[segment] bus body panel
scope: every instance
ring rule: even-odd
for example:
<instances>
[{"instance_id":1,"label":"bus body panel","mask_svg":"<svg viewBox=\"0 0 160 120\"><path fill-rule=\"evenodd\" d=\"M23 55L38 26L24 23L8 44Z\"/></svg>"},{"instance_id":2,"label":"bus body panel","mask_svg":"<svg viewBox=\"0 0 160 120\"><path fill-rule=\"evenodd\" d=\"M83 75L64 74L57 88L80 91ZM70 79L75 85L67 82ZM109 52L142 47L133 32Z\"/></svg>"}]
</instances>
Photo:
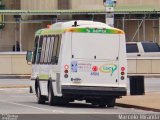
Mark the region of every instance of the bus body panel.
<instances>
[{"instance_id":1,"label":"bus body panel","mask_svg":"<svg viewBox=\"0 0 160 120\"><path fill-rule=\"evenodd\" d=\"M121 52L120 51L119 59L120 63L119 61L119 68L120 66L119 73L119 81L120 79L119 83L119 87L125 87L126 89L127 85L127 64L126 51L125 36L125 34L120 34L119 38L120 36L120 42L121 40L120 45L119 47ZM125 72L124 73L124 74L123 77L124 75L124 80L121 80L122 74L121 76L121 72ZM123 67L126 69L123 71L121 70L122 66Z\"/></svg>"}]
</instances>

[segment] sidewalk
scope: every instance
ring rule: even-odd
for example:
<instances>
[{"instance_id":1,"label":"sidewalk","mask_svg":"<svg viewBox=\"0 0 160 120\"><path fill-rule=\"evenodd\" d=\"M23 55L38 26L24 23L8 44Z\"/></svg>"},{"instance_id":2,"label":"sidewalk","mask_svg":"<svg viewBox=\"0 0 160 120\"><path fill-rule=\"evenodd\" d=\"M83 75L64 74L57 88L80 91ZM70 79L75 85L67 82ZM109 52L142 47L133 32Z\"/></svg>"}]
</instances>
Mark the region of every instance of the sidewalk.
<instances>
[{"instance_id":1,"label":"sidewalk","mask_svg":"<svg viewBox=\"0 0 160 120\"><path fill-rule=\"evenodd\" d=\"M130 108L136 108L140 109L149 110L153 111L160 112L160 92L149 92L151 93L147 93L144 95L129 96L125 96L120 99L117 99L116 102L118 106L120 106Z\"/></svg>"}]
</instances>

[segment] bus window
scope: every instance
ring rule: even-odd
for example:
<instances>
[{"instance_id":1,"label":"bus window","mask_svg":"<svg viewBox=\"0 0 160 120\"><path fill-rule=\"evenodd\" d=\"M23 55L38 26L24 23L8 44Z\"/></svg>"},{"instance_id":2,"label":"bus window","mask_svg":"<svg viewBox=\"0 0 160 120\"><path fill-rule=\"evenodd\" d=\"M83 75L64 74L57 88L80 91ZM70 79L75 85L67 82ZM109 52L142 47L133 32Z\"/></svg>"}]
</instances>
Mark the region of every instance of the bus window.
<instances>
[{"instance_id":1,"label":"bus window","mask_svg":"<svg viewBox=\"0 0 160 120\"><path fill-rule=\"evenodd\" d=\"M60 50L61 42L61 37L63 36L59 36L58 40L59 39L58 41L58 45L57 49L56 56L59 57Z\"/></svg>"},{"instance_id":2,"label":"bus window","mask_svg":"<svg viewBox=\"0 0 160 120\"><path fill-rule=\"evenodd\" d=\"M35 41L34 48L33 57L34 55L32 62L32 64L35 64L36 60L37 50L38 45L38 41L40 37L38 36L36 36Z\"/></svg>"},{"instance_id":3,"label":"bus window","mask_svg":"<svg viewBox=\"0 0 160 120\"><path fill-rule=\"evenodd\" d=\"M48 58L47 62L50 63L51 63L52 58L52 54L54 42L54 36L51 36L50 39L50 44L48 54Z\"/></svg>"},{"instance_id":4,"label":"bus window","mask_svg":"<svg viewBox=\"0 0 160 120\"><path fill-rule=\"evenodd\" d=\"M59 53L60 51L61 40L61 36L60 35L56 35L55 37L54 35L54 42L52 56L52 61L51 59L52 63L53 64L58 64Z\"/></svg>"},{"instance_id":5,"label":"bus window","mask_svg":"<svg viewBox=\"0 0 160 120\"><path fill-rule=\"evenodd\" d=\"M42 64L58 64L59 53L60 51L61 40L61 36L60 35L57 35L53 36L41 36L36 38L37 40L36 44L35 45L37 53L35 52L36 53L35 56L37 56L36 59L36 63L39 64L39 63ZM39 41L39 45L38 43L38 39L40 39Z\"/></svg>"},{"instance_id":6,"label":"bus window","mask_svg":"<svg viewBox=\"0 0 160 120\"><path fill-rule=\"evenodd\" d=\"M51 64L52 60L52 52L54 48L54 44L55 46L57 45L55 44L54 43L55 39L54 41L55 37L53 36L44 36L43 38L42 47L40 61L41 64Z\"/></svg>"},{"instance_id":7,"label":"bus window","mask_svg":"<svg viewBox=\"0 0 160 120\"><path fill-rule=\"evenodd\" d=\"M40 62L40 58L42 57L41 53L42 49L42 45L44 37L42 36L41 35L39 42L37 53L36 63L39 64Z\"/></svg>"},{"instance_id":8,"label":"bus window","mask_svg":"<svg viewBox=\"0 0 160 120\"><path fill-rule=\"evenodd\" d=\"M50 47L50 43L51 37L49 35L46 39L46 45L44 53L44 61L43 61L46 65L48 62L49 55Z\"/></svg>"}]
</instances>

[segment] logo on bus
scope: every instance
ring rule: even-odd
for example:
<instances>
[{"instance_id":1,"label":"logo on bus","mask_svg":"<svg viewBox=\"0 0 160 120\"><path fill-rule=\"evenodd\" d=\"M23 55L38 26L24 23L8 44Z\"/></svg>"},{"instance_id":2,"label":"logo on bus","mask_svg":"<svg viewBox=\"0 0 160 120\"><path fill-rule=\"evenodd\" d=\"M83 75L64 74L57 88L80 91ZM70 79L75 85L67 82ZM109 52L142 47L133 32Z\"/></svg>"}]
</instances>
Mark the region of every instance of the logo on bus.
<instances>
[{"instance_id":1,"label":"logo on bus","mask_svg":"<svg viewBox=\"0 0 160 120\"><path fill-rule=\"evenodd\" d=\"M101 66L100 66L99 70L101 71L99 72L107 73L111 73L112 76L113 74L117 69L117 65L113 64L106 64Z\"/></svg>"}]
</instances>

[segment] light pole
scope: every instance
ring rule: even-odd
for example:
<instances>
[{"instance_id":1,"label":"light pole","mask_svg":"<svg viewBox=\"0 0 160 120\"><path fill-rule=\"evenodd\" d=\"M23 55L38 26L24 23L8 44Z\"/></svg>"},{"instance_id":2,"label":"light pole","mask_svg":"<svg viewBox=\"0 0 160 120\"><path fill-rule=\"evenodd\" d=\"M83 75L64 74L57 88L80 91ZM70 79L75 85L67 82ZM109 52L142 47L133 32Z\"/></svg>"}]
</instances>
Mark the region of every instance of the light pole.
<instances>
[{"instance_id":1,"label":"light pole","mask_svg":"<svg viewBox=\"0 0 160 120\"><path fill-rule=\"evenodd\" d=\"M14 45L15 48L15 51L22 51L22 39L21 32L22 28L21 30L22 25L21 20L21 15L14 15L15 21L16 19L16 25L18 22L19 26L19 41L18 39L18 35L16 35L15 43L15 47ZM17 28L17 25L16 26ZM16 30L16 32L17 32L17 31Z\"/></svg>"},{"instance_id":2,"label":"light pole","mask_svg":"<svg viewBox=\"0 0 160 120\"><path fill-rule=\"evenodd\" d=\"M114 7L116 6L117 0L103 0L104 6L105 6L106 14L106 18L105 16L106 21L106 25L107 24L111 26L114 26Z\"/></svg>"}]
</instances>

